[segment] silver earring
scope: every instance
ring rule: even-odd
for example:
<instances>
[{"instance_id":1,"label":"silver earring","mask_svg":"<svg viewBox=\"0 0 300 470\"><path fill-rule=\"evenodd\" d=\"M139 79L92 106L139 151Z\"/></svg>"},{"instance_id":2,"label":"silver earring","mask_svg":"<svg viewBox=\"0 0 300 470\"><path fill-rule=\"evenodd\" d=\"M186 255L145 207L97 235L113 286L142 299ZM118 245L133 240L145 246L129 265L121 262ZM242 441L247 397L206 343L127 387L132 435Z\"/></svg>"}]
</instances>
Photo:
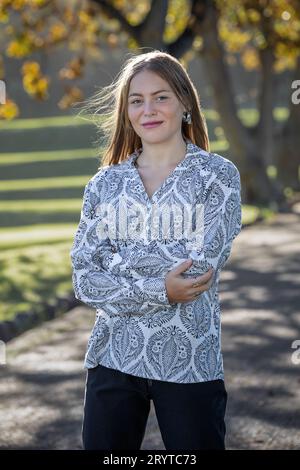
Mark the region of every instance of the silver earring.
<instances>
[{"instance_id":1,"label":"silver earring","mask_svg":"<svg viewBox=\"0 0 300 470\"><path fill-rule=\"evenodd\" d=\"M187 123L187 124L191 124L192 120L191 119L191 113L189 112L184 112L183 115L183 121Z\"/></svg>"}]
</instances>

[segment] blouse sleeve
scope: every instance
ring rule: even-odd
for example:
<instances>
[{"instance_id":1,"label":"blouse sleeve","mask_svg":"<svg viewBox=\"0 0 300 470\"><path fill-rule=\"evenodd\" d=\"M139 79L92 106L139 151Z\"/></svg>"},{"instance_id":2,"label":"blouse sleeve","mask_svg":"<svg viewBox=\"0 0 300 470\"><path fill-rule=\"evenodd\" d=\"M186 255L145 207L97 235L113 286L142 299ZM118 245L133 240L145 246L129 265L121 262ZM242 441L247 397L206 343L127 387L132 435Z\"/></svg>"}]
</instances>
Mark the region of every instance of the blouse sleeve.
<instances>
[{"instance_id":1,"label":"blouse sleeve","mask_svg":"<svg viewBox=\"0 0 300 470\"><path fill-rule=\"evenodd\" d=\"M214 268L215 272L223 268L230 255L233 240L240 232L242 227L241 188L240 175L236 166L231 162L224 165L208 188L204 203L203 218L203 241L202 246L194 250L190 253L190 257L193 258L193 269L196 274L202 274L207 271L210 267Z\"/></svg>"},{"instance_id":2,"label":"blouse sleeve","mask_svg":"<svg viewBox=\"0 0 300 470\"><path fill-rule=\"evenodd\" d=\"M165 283L165 277L143 277L138 280L110 272L109 267L115 254L111 251L111 245L108 238L100 238L97 234L97 226L101 220L101 216L97 215L95 208L100 201L97 192L94 188L95 176L85 186L82 209L79 223L70 253L72 269L72 280L75 297L93 308L101 308L109 313L139 313L149 306L158 306L171 307L167 294Z\"/></svg>"}]
</instances>

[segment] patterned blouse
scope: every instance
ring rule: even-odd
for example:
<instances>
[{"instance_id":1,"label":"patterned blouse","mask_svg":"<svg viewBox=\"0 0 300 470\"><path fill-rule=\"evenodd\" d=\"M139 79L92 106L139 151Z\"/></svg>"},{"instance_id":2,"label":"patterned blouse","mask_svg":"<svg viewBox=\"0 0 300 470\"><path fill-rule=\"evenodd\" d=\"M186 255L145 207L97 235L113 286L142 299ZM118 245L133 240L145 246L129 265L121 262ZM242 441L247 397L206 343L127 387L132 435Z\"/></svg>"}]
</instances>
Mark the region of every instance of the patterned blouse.
<instances>
[{"instance_id":1,"label":"patterned blouse","mask_svg":"<svg viewBox=\"0 0 300 470\"><path fill-rule=\"evenodd\" d=\"M72 275L75 297L87 305L96 309L95 322L88 342L83 368L95 368L98 364L139 377L181 383L192 383L224 379L223 362L221 350L221 313L218 292L219 274L230 254L232 242L241 230L241 192L239 171L231 161L217 154L205 151L187 139L185 156L150 198L147 193L135 163L142 148L136 150L119 164L103 166L88 182L84 191L81 216L71 251ZM200 276L212 266L214 270L212 287L191 301L170 304L165 285L165 274L188 258L193 258L192 266L181 274L184 278ZM171 210L172 207L190 208L192 227L195 227L195 214L199 214L200 230L192 232L202 236L194 237L174 229L182 226L183 216ZM161 237L163 209L169 209L167 231ZM153 212L156 217L156 231L153 237ZM137 236L141 231L143 221L143 236Z\"/></svg>"}]
</instances>

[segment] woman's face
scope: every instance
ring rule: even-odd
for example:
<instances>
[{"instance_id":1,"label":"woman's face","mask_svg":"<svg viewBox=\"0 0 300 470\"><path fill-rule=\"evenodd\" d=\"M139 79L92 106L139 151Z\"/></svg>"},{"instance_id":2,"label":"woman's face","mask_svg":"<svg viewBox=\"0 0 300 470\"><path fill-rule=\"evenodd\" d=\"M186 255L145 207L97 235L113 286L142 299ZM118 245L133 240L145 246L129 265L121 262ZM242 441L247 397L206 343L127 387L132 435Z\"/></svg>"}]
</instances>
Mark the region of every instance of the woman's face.
<instances>
[{"instance_id":1,"label":"woman's face","mask_svg":"<svg viewBox=\"0 0 300 470\"><path fill-rule=\"evenodd\" d=\"M153 72L145 70L134 76L131 81L128 96L128 116L132 126L135 131L140 137L142 142L157 143L165 141L177 134L181 137L182 116L185 109L172 90L169 84L157 74ZM144 124L154 121L161 121L161 124L155 127L145 127Z\"/></svg>"}]
</instances>

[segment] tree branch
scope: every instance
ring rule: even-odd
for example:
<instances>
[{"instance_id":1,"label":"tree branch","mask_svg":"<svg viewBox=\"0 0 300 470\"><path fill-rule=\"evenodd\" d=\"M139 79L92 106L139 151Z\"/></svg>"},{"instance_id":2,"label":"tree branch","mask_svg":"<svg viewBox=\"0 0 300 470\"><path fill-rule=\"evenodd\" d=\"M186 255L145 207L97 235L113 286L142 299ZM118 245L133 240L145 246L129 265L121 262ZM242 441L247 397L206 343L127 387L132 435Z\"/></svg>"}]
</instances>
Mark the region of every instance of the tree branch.
<instances>
[{"instance_id":1,"label":"tree branch","mask_svg":"<svg viewBox=\"0 0 300 470\"><path fill-rule=\"evenodd\" d=\"M119 21L123 30L127 32L128 34L136 39L137 33L140 25L136 26L131 25L118 9L114 7L110 1L108 0L89 0L93 3L97 4L103 12L105 14L110 17Z\"/></svg>"}]
</instances>

